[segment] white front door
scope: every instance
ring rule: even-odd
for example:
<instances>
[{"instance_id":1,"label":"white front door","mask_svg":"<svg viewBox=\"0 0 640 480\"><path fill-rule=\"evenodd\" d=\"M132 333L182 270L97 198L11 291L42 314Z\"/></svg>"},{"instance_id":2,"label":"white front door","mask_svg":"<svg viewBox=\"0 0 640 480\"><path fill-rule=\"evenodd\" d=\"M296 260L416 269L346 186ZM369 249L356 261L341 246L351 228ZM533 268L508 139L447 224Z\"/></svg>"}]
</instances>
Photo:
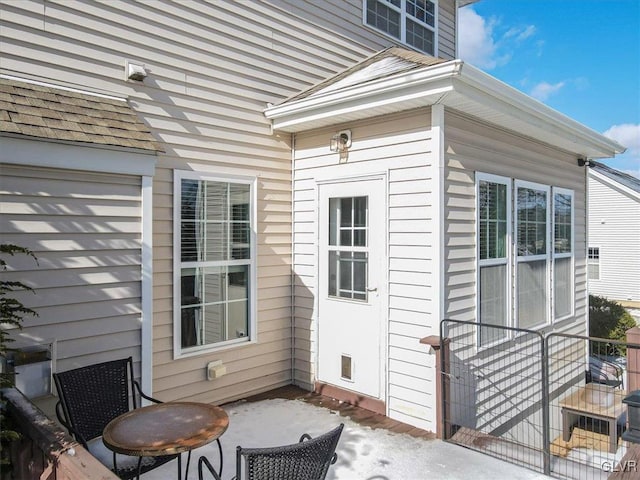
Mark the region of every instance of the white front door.
<instances>
[{"instance_id":1,"label":"white front door","mask_svg":"<svg viewBox=\"0 0 640 480\"><path fill-rule=\"evenodd\" d=\"M385 357L382 339L383 323L383 294L386 289L386 272L384 268L385 248L385 182L381 179L362 180L320 185L319 238L318 367L318 380L376 398L382 398L382 376Z\"/></svg>"}]
</instances>

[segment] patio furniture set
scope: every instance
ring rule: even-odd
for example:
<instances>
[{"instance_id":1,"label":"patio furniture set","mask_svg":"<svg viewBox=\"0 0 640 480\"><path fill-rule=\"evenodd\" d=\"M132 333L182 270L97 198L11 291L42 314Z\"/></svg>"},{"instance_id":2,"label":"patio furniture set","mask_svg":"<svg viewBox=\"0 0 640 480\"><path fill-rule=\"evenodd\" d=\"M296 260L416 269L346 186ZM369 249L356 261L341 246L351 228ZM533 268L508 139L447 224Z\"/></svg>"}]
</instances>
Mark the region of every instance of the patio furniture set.
<instances>
[{"instance_id":1,"label":"patio furniture set","mask_svg":"<svg viewBox=\"0 0 640 480\"><path fill-rule=\"evenodd\" d=\"M182 453L188 453L184 476L187 480L192 450L216 440L219 453L217 469L208 458L201 456L198 461L198 477L202 480L207 476L222 480L223 454L220 438L228 428L229 418L224 410L218 406L193 402L162 402L143 393L138 382L134 380L131 357L53 374L59 398L55 410L60 422L79 443L123 480L133 479L170 461L177 460L178 471L177 478L182 479ZM283 446L256 448L236 447L236 479L323 480L329 468L337 459L336 449L344 424L314 438L303 434L298 443ZM152 403L141 407L142 398Z\"/></svg>"}]
</instances>

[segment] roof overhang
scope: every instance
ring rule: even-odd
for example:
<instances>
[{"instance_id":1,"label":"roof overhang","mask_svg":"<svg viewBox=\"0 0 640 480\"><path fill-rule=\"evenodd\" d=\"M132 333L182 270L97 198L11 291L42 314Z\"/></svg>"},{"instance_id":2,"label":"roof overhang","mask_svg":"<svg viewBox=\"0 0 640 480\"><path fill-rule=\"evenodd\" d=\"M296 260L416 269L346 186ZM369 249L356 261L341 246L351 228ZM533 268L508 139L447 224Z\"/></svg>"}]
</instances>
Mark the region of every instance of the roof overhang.
<instances>
[{"instance_id":1,"label":"roof overhang","mask_svg":"<svg viewBox=\"0 0 640 480\"><path fill-rule=\"evenodd\" d=\"M549 107L459 59L447 62L408 71L331 91L319 92L301 99L294 99L283 104L267 108L264 113L272 122L274 130L289 132L299 132L407 110L439 104L507 130L545 143L557 148L588 158L608 158L625 151L625 147Z\"/></svg>"}]
</instances>

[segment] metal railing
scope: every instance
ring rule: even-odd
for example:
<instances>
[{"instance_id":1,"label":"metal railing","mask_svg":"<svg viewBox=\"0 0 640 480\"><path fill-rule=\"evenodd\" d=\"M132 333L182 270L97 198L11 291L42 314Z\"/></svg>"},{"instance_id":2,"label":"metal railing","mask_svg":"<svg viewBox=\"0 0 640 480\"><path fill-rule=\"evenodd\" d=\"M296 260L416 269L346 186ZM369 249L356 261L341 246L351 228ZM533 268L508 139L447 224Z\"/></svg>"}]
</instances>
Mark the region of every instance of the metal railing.
<instances>
[{"instance_id":1,"label":"metal railing","mask_svg":"<svg viewBox=\"0 0 640 480\"><path fill-rule=\"evenodd\" d=\"M629 382L626 360L627 352L640 348L638 344L589 337L567 333L553 333L466 321L443 320L440 328L443 429L445 439L502 459L555 477L588 480L606 479L625 454L628 445L620 439L626 420L623 402L625 389Z\"/></svg>"}]
</instances>

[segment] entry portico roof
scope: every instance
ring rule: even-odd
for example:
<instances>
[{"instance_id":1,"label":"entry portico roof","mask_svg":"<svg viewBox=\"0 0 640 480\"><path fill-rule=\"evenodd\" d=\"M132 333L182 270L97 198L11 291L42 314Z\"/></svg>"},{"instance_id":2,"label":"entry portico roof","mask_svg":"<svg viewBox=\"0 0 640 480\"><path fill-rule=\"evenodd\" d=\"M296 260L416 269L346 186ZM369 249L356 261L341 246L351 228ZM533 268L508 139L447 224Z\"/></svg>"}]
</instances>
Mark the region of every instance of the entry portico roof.
<instances>
[{"instance_id":1,"label":"entry portico roof","mask_svg":"<svg viewBox=\"0 0 640 480\"><path fill-rule=\"evenodd\" d=\"M446 61L397 47L392 47L382 51L339 74L275 106L271 106L263 112L272 122L275 131L298 132L438 104L510 131L587 158L608 158L625 151L625 147L474 67L460 60Z\"/></svg>"}]
</instances>

